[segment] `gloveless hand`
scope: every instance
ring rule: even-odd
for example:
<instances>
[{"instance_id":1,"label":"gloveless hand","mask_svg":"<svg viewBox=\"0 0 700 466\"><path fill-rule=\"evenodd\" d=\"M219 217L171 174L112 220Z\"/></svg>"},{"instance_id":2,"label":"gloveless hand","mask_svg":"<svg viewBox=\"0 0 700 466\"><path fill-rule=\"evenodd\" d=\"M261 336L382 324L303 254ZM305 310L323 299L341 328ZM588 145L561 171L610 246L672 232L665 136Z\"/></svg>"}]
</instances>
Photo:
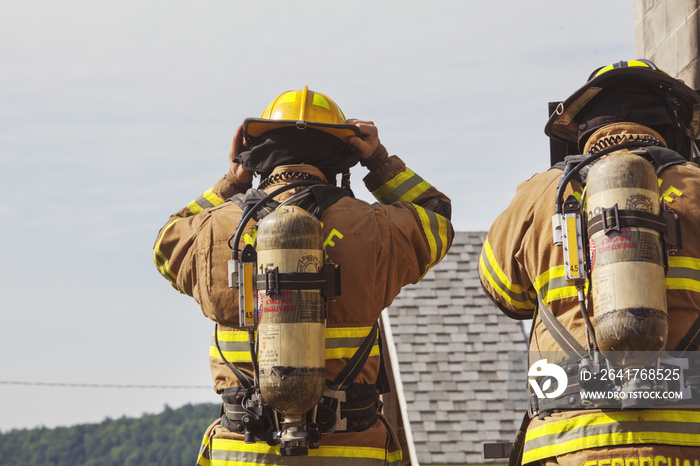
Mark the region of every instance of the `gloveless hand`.
<instances>
[{"instance_id":1,"label":"gloveless hand","mask_svg":"<svg viewBox=\"0 0 700 466\"><path fill-rule=\"evenodd\" d=\"M358 127L362 135L359 137L353 136L348 138L348 142L359 150L362 158L365 159L370 157L375 151L379 145L378 129L372 121L353 119L348 119L347 123Z\"/></svg>"},{"instance_id":2,"label":"gloveless hand","mask_svg":"<svg viewBox=\"0 0 700 466\"><path fill-rule=\"evenodd\" d=\"M237 179L243 183L249 183L252 179L253 173L247 170L240 164L234 161L234 159L238 154L246 149L246 145L243 133L242 125L237 128L237 129L234 135L231 147L229 153L229 170Z\"/></svg>"}]
</instances>

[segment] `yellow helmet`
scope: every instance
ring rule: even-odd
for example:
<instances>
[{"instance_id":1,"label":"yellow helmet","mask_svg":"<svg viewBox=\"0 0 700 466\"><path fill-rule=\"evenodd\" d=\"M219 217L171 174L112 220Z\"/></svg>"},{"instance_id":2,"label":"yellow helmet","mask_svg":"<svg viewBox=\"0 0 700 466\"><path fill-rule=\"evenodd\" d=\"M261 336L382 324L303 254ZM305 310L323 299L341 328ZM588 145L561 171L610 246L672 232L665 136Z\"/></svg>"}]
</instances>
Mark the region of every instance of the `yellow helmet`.
<instances>
[{"instance_id":1,"label":"yellow helmet","mask_svg":"<svg viewBox=\"0 0 700 466\"><path fill-rule=\"evenodd\" d=\"M359 129L353 125L346 124L346 118L338 105L326 95L321 93L309 90L307 85L301 90L293 90L282 93L267 106L259 118L248 118L243 121L243 133L248 137L257 137L268 131L285 127L296 127L301 130L308 128L314 128L330 134L344 141L353 136L361 136Z\"/></svg>"}]
</instances>

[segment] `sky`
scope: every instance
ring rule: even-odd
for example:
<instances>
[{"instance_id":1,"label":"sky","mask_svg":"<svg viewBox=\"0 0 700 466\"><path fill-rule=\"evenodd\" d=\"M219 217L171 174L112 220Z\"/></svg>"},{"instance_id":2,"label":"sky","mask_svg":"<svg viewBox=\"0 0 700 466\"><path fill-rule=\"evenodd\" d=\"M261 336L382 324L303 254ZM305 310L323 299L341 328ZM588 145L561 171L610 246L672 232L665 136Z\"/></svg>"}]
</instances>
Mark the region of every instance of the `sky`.
<instances>
[{"instance_id":1,"label":"sky","mask_svg":"<svg viewBox=\"0 0 700 466\"><path fill-rule=\"evenodd\" d=\"M280 92L305 86L330 96L348 117L374 120L386 149L451 198L456 231L484 231L509 202L518 183L549 167L549 143L543 132L549 101L566 99L599 66L634 57L633 0L545 0L484 2L475 0L289 1L37 1L0 0L0 327L0 432L23 428L64 426L156 412L188 403L220 402L213 391L207 358L213 326L190 297L177 293L157 272L151 252L156 235L169 216L213 185L228 170L228 151L234 131L244 118L258 115ZM372 201L361 181L365 168L352 169L356 197Z\"/></svg>"}]
</instances>

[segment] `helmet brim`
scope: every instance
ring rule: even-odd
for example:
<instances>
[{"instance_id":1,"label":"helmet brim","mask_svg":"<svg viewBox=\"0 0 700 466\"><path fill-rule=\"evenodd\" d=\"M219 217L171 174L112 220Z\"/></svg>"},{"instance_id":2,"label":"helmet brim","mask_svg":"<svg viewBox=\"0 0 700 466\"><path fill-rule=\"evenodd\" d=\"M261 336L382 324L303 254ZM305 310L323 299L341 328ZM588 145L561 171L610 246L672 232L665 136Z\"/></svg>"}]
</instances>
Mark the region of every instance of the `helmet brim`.
<instances>
[{"instance_id":1,"label":"helmet brim","mask_svg":"<svg viewBox=\"0 0 700 466\"><path fill-rule=\"evenodd\" d=\"M246 118L243 123L242 128L245 136L256 138L269 131L276 129L290 127L297 127L300 131L308 128L312 128L320 130L330 134L346 142L351 137L361 137L361 132L357 126L348 124L335 124L307 121L285 120L272 120L260 118Z\"/></svg>"},{"instance_id":2,"label":"helmet brim","mask_svg":"<svg viewBox=\"0 0 700 466\"><path fill-rule=\"evenodd\" d=\"M700 94L680 81L659 71L653 71L645 68L625 67L611 70L596 76L576 91L558 106L545 125L545 134L553 139L570 144L576 145L578 141L578 131L581 117L588 105L598 97L617 87L628 87L639 86L651 88L655 86L669 88L672 94L684 102L688 107L692 120L697 119L700 112ZM697 137L700 132L700 127L692 128L693 137ZM686 121L687 126L698 126L694 121Z\"/></svg>"}]
</instances>

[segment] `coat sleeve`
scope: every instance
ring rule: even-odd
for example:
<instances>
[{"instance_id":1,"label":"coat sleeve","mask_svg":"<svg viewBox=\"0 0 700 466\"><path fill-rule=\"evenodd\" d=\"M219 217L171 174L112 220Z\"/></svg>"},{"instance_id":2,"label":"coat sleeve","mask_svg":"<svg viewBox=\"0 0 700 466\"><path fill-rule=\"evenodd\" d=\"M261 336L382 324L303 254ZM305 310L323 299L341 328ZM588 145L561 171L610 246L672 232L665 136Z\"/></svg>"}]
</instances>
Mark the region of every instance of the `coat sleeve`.
<instances>
[{"instance_id":1,"label":"coat sleeve","mask_svg":"<svg viewBox=\"0 0 700 466\"><path fill-rule=\"evenodd\" d=\"M537 305L537 296L535 286L538 265L543 258L538 258L544 248L540 242L545 241L551 242L551 217L554 207L554 195L558 174L546 172L534 176L529 180L519 185L515 196L508 207L499 215L490 228L482 248L478 268L480 280L484 291L507 316L517 319L527 319L532 317Z\"/></svg>"},{"instance_id":2,"label":"coat sleeve","mask_svg":"<svg viewBox=\"0 0 700 466\"><path fill-rule=\"evenodd\" d=\"M159 232L154 247L154 262L161 275L170 282L173 287L182 293L192 296L192 284L186 280L178 280L184 260L193 243L197 233L208 216L209 209L224 203L226 199L238 193L244 192L252 185L243 183L229 172L212 187L169 218L167 222Z\"/></svg>"},{"instance_id":3,"label":"coat sleeve","mask_svg":"<svg viewBox=\"0 0 700 466\"><path fill-rule=\"evenodd\" d=\"M454 233L451 223L451 204L450 199L410 169L396 156L388 156L385 148L380 145L376 153L365 164L370 168L370 172L364 179L367 188L379 202L375 207L378 225L382 238L382 258L378 267L385 269L387 281L385 305L387 306L403 285L417 282L435 265L444 257L451 245Z\"/></svg>"}]
</instances>

